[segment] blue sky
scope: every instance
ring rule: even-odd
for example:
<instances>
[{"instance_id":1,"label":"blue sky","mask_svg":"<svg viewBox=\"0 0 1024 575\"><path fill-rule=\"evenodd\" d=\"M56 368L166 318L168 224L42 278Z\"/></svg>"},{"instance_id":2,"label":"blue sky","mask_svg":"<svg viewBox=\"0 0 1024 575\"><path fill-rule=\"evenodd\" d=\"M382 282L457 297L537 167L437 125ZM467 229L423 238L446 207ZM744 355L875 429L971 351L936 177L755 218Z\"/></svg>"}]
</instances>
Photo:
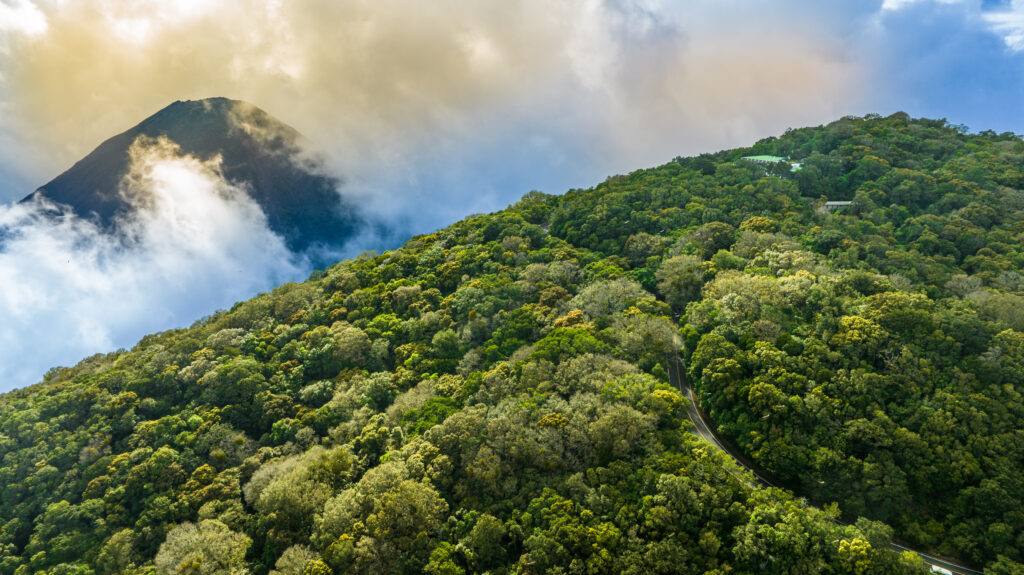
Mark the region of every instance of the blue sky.
<instances>
[{"instance_id":1,"label":"blue sky","mask_svg":"<svg viewBox=\"0 0 1024 575\"><path fill-rule=\"evenodd\" d=\"M1024 132L1024 0L904 0L823 2L808 0L618 0L473 0L341 2L326 0L262 2L241 0L0 0L0 205L16 201L64 170L107 138L132 126L175 100L222 96L249 101L301 131L345 183L341 190L409 234L429 232L472 213L501 209L532 189L553 193L592 185L611 175L663 163L677 156L743 146L794 127L823 124L845 115L904 111L982 130ZM183 158L140 159L144 180L186 196L197 185L238 201L232 205L192 203L207 225L193 241L206 251L175 239L196 229L154 212L151 242L128 254L109 246L86 222L36 228L0 251L0 390L32 383L49 367L131 344L148 332L191 324L196 318L286 280L300 280L310 270L283 260L276 248L253 254L246 246L275 244L257 214L209 168ZM0 223L32 221L29 213L0 206ZM242 266L250 271L244 279L224 272ZM209 222L210 213L226 214L224 222Z\"/></svg>"},{"instance_id":2,"label":"blue sky","mask_svg":"<svg viewBox=\"0 0 1024 575\"><path fill-rule=\"evenodd\" d=\"M1015 7L1008 2L960 3L947 4L927 2L918 2L893 10L884 11L880 18L880 31L870 37L878 41L873 58L880 70L877 81L881 94L876 105L887 109L902 108L916 116L945 117L951 122L966 125L973 129L1024 132L1024 51L1024 43L1012 37L1021 32L1019 27L999 28L1002 19L1019 22L1023 3Z\"/></svg>"}]
</instances>

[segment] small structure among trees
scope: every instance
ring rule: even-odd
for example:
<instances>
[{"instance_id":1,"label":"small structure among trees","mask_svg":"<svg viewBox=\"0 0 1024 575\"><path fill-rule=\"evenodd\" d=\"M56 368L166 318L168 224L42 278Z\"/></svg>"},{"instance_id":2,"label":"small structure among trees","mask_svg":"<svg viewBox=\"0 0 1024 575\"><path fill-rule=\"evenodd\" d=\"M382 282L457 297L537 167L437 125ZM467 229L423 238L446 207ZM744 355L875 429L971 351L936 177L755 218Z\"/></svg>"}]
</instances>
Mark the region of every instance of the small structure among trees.
<instances>
[{"instance_id":1,"label":"small structure among trees","mask_svg":"<svg viewBox=\"0 0 1024 575\"><path fill-rule=\"evenodd\" d=\"M853 202L848 200L842 201L835 200L837 201L826 201L822 207L823 211L831 212L850 206Z\"/></svg>"},{"instance_id":2,"label":"small structure among trees","mask_svg":"<svg viewBox=\"0 0 1024 575\"><path fill-rule=\"evenodd\" d=\"M746 156L741 159L763 165L768 165L780 162L788 162L787 158L771 155L756 155L752 156Z\"/></svg>"},{"instance_id":3,"label":"small structure among trees","mask_svg":"<svg viewBox=\"0 0 1024 575\"><path fill-rule=\"evenodd\" d=\"M746 156L741 159L770 168L769 172L779 175L796 172L800 170L802 166L800 162L793 162L784 157L771 155L755 155L751 156ZM780 164L784 164L789 168L778 169Z\"/></svg>"}]
</instances>

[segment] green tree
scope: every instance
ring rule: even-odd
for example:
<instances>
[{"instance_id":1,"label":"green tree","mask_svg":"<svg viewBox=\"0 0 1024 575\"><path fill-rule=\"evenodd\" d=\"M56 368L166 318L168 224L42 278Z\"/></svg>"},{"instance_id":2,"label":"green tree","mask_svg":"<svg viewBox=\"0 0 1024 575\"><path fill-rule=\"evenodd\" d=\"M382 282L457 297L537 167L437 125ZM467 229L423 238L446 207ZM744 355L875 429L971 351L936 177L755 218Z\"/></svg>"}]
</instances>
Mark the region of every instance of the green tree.
<instances>
[{"instance_id":1,"label":"green tree","mask_svg":"<svg viewBox=\"0 0 1024 575\"><path fill-rule=\"evenodd\" d=\"M693 256L681 255L665 260L659 268L656 274L658 290L669 304L679 311L688 303L698 298L704 282L704 275L701 261Z\"/></svg>"},{"instance_id":2,"label":"green tree","mask_svg":"<svg viewBox=\"0 0 1024 575\"><path fill-rule=\"evenodd\" d=\"M199 524L183 523L170 531L155 558L157 572L163 574L193 573L200 574L225 574L246 572L244 560L245 554L252 542L250 538L240 533L233 532L221 522L214 520L205 520Z\"/></svg>"}]
</instances>

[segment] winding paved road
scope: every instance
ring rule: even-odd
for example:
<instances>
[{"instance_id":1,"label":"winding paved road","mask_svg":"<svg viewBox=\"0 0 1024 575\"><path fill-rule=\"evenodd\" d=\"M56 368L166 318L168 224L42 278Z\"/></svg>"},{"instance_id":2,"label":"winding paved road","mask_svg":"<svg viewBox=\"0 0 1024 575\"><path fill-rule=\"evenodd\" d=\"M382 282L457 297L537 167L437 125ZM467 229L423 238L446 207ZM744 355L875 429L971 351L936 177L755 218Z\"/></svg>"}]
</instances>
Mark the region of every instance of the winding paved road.
<instances>
[{"instance_id":1,"label":"winding paved road","mask_svg":"<svg viewBox=\"0 0 1024 575\"><path fill-rule=\"evenodd\" d=\"M719 437L710 421L703 412L691 387L685 375L685 368L677 351L676 356L675 367L670 370L670 376L675 382L680 391L688 399L687 413L690 420L693 424L697 435L730 456L745 469L752 473L758 484L768 487L780 487L757 472L747 458L728 447L723 440ZM890 547L897 552L910 551L917 554L925 563L931 566L933 572L944 573L939 568L958 575L984 575L983 572L975 570L917 551L895 543L890 543ZM840 521L836 521L841 524L847 525Z\"/></svg>"}]
</instances>

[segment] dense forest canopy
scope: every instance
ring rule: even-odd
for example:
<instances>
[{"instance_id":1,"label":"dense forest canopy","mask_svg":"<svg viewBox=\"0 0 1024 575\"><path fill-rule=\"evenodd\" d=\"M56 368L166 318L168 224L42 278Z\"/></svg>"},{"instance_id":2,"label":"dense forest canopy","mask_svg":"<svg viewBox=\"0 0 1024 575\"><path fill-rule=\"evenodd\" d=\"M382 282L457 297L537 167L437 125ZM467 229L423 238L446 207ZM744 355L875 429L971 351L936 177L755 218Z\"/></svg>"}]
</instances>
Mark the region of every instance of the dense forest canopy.
<instances>
[{"instance_id":1,"label":"dense forest canopy","mask_svg":"<svg viewBox=\"0 0 1024 575\"><path fill-rule=\"evenodd\" d=\"M504 211L471 217L385 254L361 256L202 320L192 327L148 336L130 351L95 356L72 368L53 369L39 385L0 396L0 573L316 573L925 573L920 557L888 550L892 537L1001 574L1022 573L1024 541L1024 274L1024 142L1012 134L979 133L898 114L844 119L823 127L794 130L744 149L681 159L558 196L532 192ZM729 441L795 492L756 487L751 475L690 432L685 400L669 378L678 352L706 410ZM747 155L778 155L800 163L764 166L741 160ZM837 212L821 209L825 199L852 201Z\"/></svg>"}]
</instances>

